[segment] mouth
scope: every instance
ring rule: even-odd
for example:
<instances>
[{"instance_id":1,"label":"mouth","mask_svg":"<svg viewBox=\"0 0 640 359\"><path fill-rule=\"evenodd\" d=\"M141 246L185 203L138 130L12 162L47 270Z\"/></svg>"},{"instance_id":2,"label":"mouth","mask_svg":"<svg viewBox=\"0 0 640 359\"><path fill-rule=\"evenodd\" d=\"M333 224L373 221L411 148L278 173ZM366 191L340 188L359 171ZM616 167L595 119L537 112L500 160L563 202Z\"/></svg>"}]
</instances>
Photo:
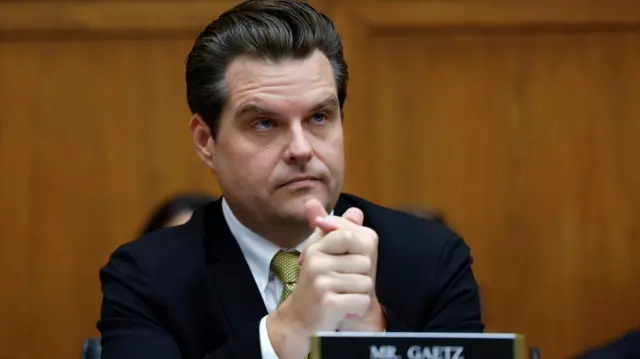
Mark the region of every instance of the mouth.
<instances>
[{"instance_id":1,"label":"mouth","mask_svg":"<svg viewBox=\"0 0 640 359\"><path fill-rule=\"evenodd\" d=\"M303 185L307 185L319 180L317 177L311 176L299 176L301 177L296 177L285 182L278 187L282 187L293 186Z\"/></svg>"}]
</instances>

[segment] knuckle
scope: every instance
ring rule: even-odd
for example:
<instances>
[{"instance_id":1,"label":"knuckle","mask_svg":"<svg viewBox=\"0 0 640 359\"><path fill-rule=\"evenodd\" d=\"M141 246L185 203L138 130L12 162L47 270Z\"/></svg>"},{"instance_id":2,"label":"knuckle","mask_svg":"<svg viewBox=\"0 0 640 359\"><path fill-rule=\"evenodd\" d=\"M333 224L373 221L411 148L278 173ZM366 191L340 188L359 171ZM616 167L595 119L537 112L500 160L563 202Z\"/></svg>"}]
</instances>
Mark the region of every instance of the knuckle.
<instances>
[{"instance_id":1,"label":"knuckle","mask_svg":"<svg viewBox=\"0 0 640 359\"><path fill-rule=\"evenodd\" d=\"M361 234L358 230L345 230L343 236L350 246L355 246L360 245L363 240L362 232Z\"/></svg>"},{"instance_id":2,"label":"knuckle","mask_svg":"<svg viewBox=\"0 0 640 359\"><path fill-rule=\"evenodd\" d=\"M309 272L313 274L314 273L317 266L317 256L313 255L313 253L309 252L305 255L305 260L303 264L306 268L305 269Z\"/></svg>"},{"instance_id":3,"label":"knuckle","mask_svg":"<svg viewBox=\"0 0 640 359\"><path fill-rule=\"evenodd\" d=\"M363 303L362 303L364 311L365 312L370 307L371 303L371 297L368 295L367 295L362 298Z\"/></svg>"},{"instance_id":4,"label":"knuckle","mask_svg":"<svg viewBox=\"0 0 640 359\"><path fill-rule=\"evenodd\" d=\"M307 268L312 275L317 275L317 274L322 272L322 269L324 265L323 262L324 262L321 256L316 255L308 256L308 258L305 258L305 262L308 266Z\"/></svg>"},{"instance_id":5,"label":"knuckle","mask_svg":"<svg viewBox=\"0 0 640 359\"><path fill-rule=\"evenodd\" d=\"M370 241L374 243L377 243L378 239L378 235L377 234L373 229L367 227L363 227L365 228L365 232Z\"/></svg>"},{"instance_id":6,"label":"knuckle","mask_svg":"<svg viewBox=\"0 0 640 359\"><path fill-rule=\"evenodd\" d=\"M353 233L350 233L345 236L344 237L344 245L347 251L347 252L351 252L356 251L359 247L359 245L360 239L353 235Z\"/></svg>"},{"instance_id":7,"label":"knuckle","mask_svg":"<svg viewBox=\"0 0 640 359\"><path fill-rule=\"evenodd\" d=\"M330 235L334 234L333 235L340 238L340 240L347 242L352 242L354 240L354 236L352 232L352 231L345 229L339 229L329 234Z\"/></svg>"},{"instance_id":8,"label":"knuckle","mask_svg":"<svg viewBox=\"0 0 640 359\"><path fill-rule=\"evenodd\" d=\"M307 265L307 268L306 268L310 275L315 277L320 272L322 265L317 257L312 257L310 258L305 259L305 263L303 263Z\"/></svg>"},{"instance_id":9,"label":"knuckle","mask_svg":"<svg viewBox=\"0 0 640 359\"><path fill-rule=\"evenodd\" d=\"M370 291L373 289L374 285L373 279L371 277L367 276L365 276L363 282L363 289L366 291Z\"/></svg>"},{"instance_id":10,"label":"knuckle","mask_svg":"<svg viewBox=\"0 0 640 359\"><path fill-rule=\"evenodd\" d=\"M336 296L326 293L322 298L322 306L326 309L330 309L337 308L339 305Z\"/></svg>"},{"instance_id":11,"label":"knuckle","mask_svg":"<svg viewBox=\"0 0 640 359\"><path fill-rule=\"evenodd\" d=\"M366 237L366 244L368 248L368 249L373 250L377 249L378 243L378 237L377 233L373 230L365 227L364 233Z\"/></svg>"},{"instance_id":12,"label":"knuckle","mask_svg":"<svg viewBox=\"0 0 640 359\"><path fill-rule=\"evenodd\" d=\"M372 268L372 260L367 256L361 256L362 265L364 273L365 272L369 272Z\"/></svg>"},{"instance_id":13,"label":"knuckle","mask_svg":"<svg viewBox=\"0 0 640 359\"><path fill-rule=\"evenodd\" d=\"M315 292L320 294L329 292L330 284L329 278L325 276L319 276L314 279L313 283L313 287Z\"/></svg>"},{"instance_id":14,"label":"knuckle","mask_svg":"<svg viewBox=\"0 0 640 359\"><path fill-rule=\"evenodd\" d=\"M311 244L305 249L304 254L305 258L310 258L314 256L318 251L318 242Z\"/></svg>"}]
</instances>

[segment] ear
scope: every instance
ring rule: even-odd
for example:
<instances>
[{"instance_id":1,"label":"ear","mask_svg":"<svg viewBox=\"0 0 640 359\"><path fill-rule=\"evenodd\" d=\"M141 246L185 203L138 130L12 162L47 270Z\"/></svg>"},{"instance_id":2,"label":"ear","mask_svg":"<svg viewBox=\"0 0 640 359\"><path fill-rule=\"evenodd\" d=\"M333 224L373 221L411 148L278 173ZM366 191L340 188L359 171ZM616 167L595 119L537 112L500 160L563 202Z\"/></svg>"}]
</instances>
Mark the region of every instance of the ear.
<instances>
[{"instance_id":1,"label":"ear","mask_svg":"<svg viewBox=\"0 0 640 359\"><path fill-rule=\"evenodd\" d=\"M198 114L194 114L190 120L189 127L192 134L192 138L198 155L202 161L214 171L215 171L214 164L214 160L215 142L209 126L204 121L202 117Z\"/></svg>"}]
</instances>

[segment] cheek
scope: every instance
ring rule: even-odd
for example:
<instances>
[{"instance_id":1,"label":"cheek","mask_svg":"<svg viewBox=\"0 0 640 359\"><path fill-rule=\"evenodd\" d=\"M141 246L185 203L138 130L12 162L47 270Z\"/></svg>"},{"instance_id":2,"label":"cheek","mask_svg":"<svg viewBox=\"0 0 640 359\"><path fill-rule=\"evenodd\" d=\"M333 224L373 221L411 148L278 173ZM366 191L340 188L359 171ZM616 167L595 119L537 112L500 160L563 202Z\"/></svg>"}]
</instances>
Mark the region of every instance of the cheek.
<instances>
[{"instance_id":1,"label":"cheek","mask_svg":"<svg viewBox=\"0 0 640 359\"><path fill-rule=\"evenodd\" d=\"M224 171L221 175L225 176L231 185L237 185L241 183L258 184L266 181L277 164L279 159L278 153L269 147L244 146L238 141L232 148L228 148L227 151L218 151L219 162L221 165L220 172Z\"/></svg>"},{"instance_id":2,"label":"cheek","mask_svg":"<svg viewBox=\"0 0 640 359\"><path fill-rule=\"evenodd\" d=\"M249 173L246 175L256 178L267 179L272 173L274 169L278 164L280 160L280 156L274 150L265 149L245 159L247 164Z\"/></svg>"},{"instance_id":3,"label":"cheek","mask_svg":"<svg viewBox=\"0 0 640 359\"><path fill-rule=\"evenodd\" d=\"M317 155L322 161L327 166L332 170L341 170L344 164L343 143L343 139L341 134L337 134L323 141L320 141L317 148L318 148Z\"/></svg>"}]
</instances>

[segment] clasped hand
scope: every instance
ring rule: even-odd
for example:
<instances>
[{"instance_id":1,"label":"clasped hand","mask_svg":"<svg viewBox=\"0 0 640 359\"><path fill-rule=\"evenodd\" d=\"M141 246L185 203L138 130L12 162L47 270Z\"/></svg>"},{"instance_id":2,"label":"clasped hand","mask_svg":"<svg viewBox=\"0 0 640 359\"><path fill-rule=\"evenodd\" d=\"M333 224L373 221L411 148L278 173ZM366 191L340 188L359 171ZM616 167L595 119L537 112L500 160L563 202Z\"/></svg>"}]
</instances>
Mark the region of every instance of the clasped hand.
<instances>
[{"instance_id":1,"label":"clasped hand","mask_svg":"<svg viewBox=\"0 0 640 359\"><path fill-rule=\"evenodd\" d=\"M363 226L363 212L356 208L350 208L340 217L328 215L318 200L311 200L306 204L307 216L310 226L315 229L300 257L301 269L300 276L295 290L271 316L278 323L287 323L289 333L295 333L287 345L281 345L278 355L282 358L294 358L307 353L309 349L308 338L318 331L376 331L384 329L382 310L375 294L375 286L378 244L378 235L371 229ZM297 345L291 341L299 341Z\"/></svg>"}]
</instances>

